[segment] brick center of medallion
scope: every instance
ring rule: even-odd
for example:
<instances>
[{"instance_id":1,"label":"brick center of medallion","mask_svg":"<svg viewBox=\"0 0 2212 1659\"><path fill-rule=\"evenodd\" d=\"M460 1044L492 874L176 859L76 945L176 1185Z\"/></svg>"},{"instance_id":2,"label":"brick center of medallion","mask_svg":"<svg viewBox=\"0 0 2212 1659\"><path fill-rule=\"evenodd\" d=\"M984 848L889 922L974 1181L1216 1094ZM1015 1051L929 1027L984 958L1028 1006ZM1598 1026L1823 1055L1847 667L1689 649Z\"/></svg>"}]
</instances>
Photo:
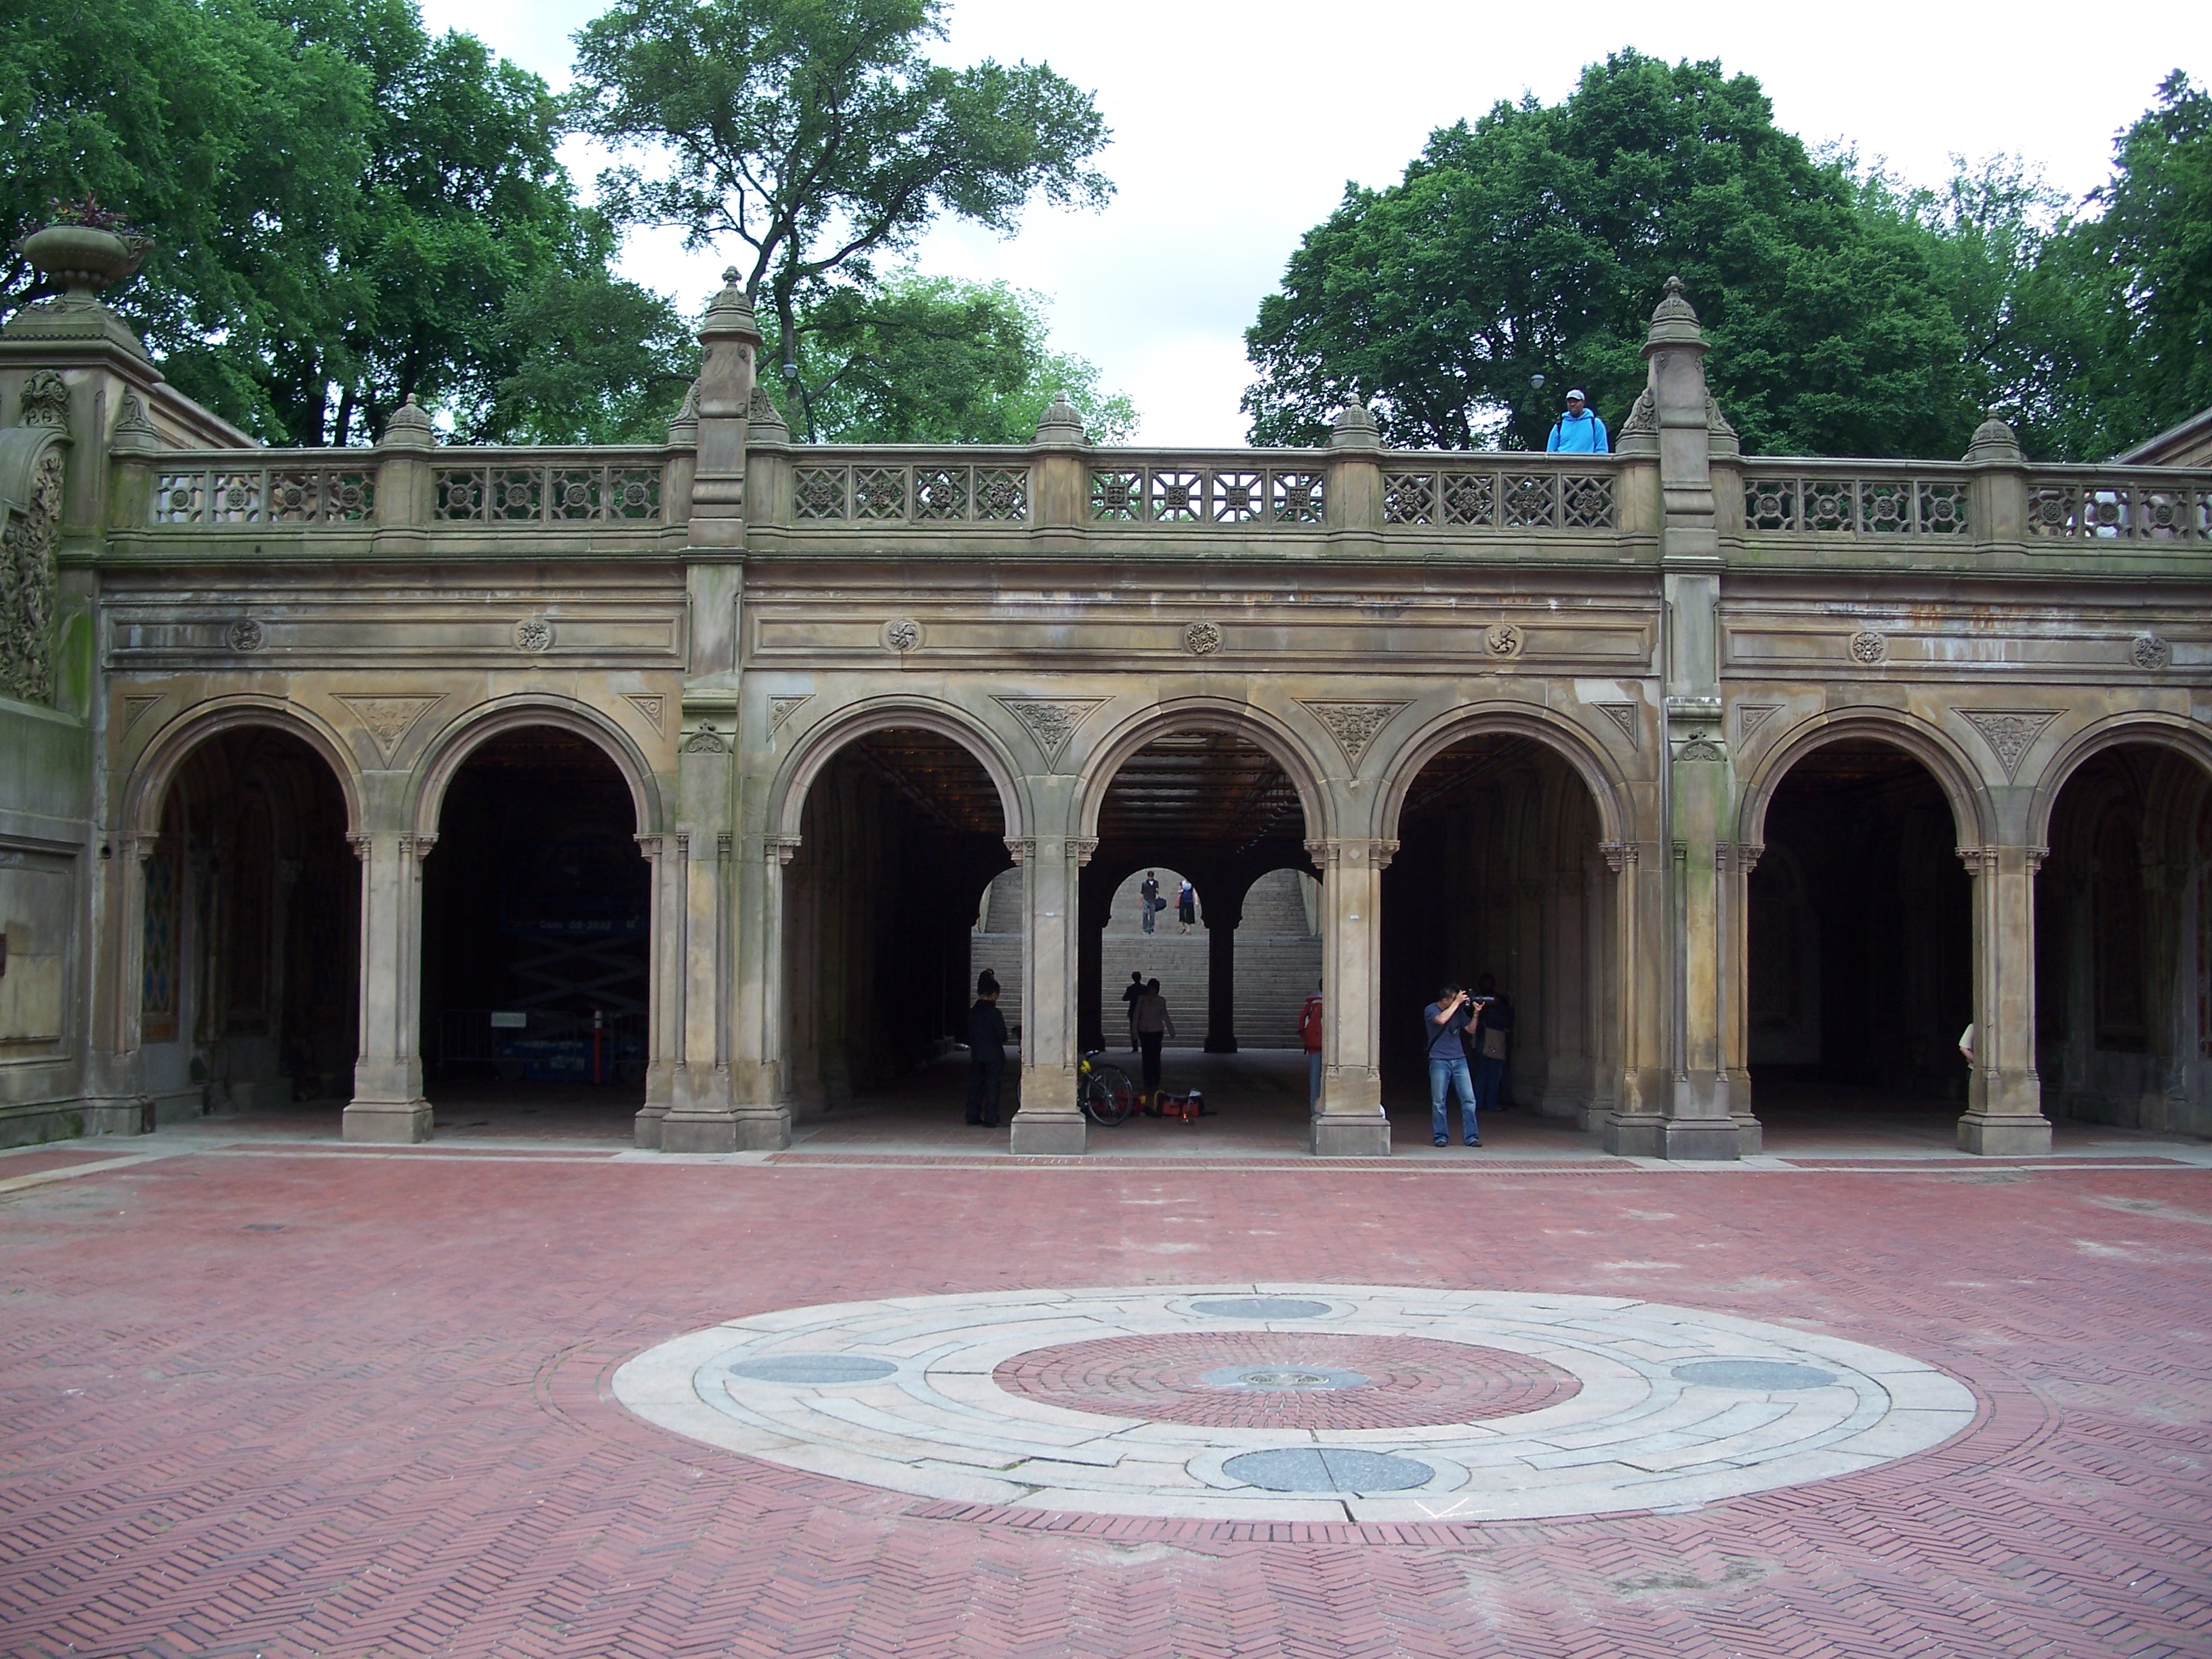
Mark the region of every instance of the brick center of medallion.
<instances>
[{"instance_id":1,"label":"brick center of medallion","mask_svg":"<svg viewBox=\"0 0 2212 1659\"><path fill-rule=\"evenodd\" d=\"M1004 1362L993 1373L998 1387L1008 1392L1083 1412L1217 1427L1334 1430L1409 1428L1522 1414L1572 1398L1582 1386L1574 1375L1547 1361L1508 1351L1425 1338L1241 1331L1196 1332L1103 1339L1031 1351Z\"/></svg>"}]
</instances>

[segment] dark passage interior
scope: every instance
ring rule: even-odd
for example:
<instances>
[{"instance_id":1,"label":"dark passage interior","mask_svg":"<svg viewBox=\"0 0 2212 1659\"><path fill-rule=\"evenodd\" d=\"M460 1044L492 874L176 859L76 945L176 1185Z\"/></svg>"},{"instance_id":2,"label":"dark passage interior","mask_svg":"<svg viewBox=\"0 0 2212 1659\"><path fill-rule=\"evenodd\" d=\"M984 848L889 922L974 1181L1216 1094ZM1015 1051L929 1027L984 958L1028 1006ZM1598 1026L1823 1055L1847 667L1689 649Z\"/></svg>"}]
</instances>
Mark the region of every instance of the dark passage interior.
<instances>
[{"instance_id":1,"label":"dark passage interior","mask_svg":"<svg viewBox=\"0 0 2212 1659\"><path fill-rule=\"evenodd\" d=\"M179 770L163 805L161 836L145 865L141 1032L148 1089L165 1117L282 1106L296 1100L340 1103L350 1096L357 1043L361 866L348 843L345 799L327 763L302 740L277 729L249 727L219 733L198 745Z\"/></svg>"},{"instance_id":2,"label":"dark passage interior","mask_svg":"<svg viewBox=\"0 0 2212 1659\"><path fill-rule=\"evenodd\" d=\"M1109 785L1098 814L1098 846L1081 874L1077 1014L1079 1040L1086 1049L1127 1042L1120 993L1133 970L1182 991L1169 1000L1182 1043L1218 1053L1296 1044L1294 1008L1319 965L1319 945L1288 930L1307 925L1296 890L1261 878L1276 871L1316 873L1304 846L1307 830L1297 789L1279 763L1261 744L1233 732L1192 731L1162 734L1123 762ZM1147 937L1133 883L1157 869L1169 904ZM1196 888L1198 922L1184 935L1175 903L1182 876ZM1264 931L1252 932L1255 973L1240 969L1237 937L1249 910ZM1113 928L1112 985L1108 985L1107 933Z\"/></svg>"},{"instance_id":3,"label":"dark passage interior","mask_svg":"<svg viewBox=\"0 0 2212 1659\"><path fill-rule=\"evenodd\" d=\"M787 1048L795 1114L818 1114L910 1078L963 1036L971 994L970 943L987 887L1011 862L1000 793L984 768L955 740L924 728L892 728L870 733L846 744L813 782L802 811L800 847L783 873ZM999 922L1013 962L992 964L1006 981L1006 1016L1010 1026L1019 1024L1018 971L1021 924L1017 904ZM1009 1064L1002 1111L1012 1112L1018 1066Z\"/></svg>"},{"instance_id":4,"label":"dark passage interior","mask_svg":"<svg viewBox=\"0 0 2212 1659\"><path fill-rule=\"evenodd\" d=\"M1615 1085L1608 989L1613 877L1600 852L1599 817L1587 787L1555 750L1528 737L1491 732L1459 740L1425 765L1409 789L1399 823L1400 848L1382 877L1381 1048L1386 1102L1427 1104L1424 1011L1444 979L1468 987L1486 972L1513 1005L1515 1018L1501 1099L1515 1107L1589 1124L1613 1105Z\"/></svg>"},{"instance_id":5,"label":"dark passage interior","mask_svg":"<svg viewBox=\"0 0 2212 1659\"><path fill-rule=\"evenodd\" d=\"M1802 1106L1935 1109L1946 1116L1964 1109L1967 1068L1956 1044L1972 1017L1972 881L1957 853L1961 839L1943 791L1919 761L1890 744L1857 741L1831 744L1799 760L1777 789L1766 811L1763 851L1748 880L1747 1039L1756 1112Z\"/></svg>"},{"instance_id":6,"label":"dark passage interior","mask_svg":"<svg viewBox=\"0 0 2212 1659\"><path fill-rule=\"evenodd\" d=\"M586 739L553 727L531 727L495 737L470 756L453 781L441 806L438 840L423 866L421 1006L427 1091L433 1102L520 1097L604 1103L611 1110L635 1111L643 1102L649 938L649 867L635 842L635 810L629 788L608 756Z\"/></svg>"}]
</instances>

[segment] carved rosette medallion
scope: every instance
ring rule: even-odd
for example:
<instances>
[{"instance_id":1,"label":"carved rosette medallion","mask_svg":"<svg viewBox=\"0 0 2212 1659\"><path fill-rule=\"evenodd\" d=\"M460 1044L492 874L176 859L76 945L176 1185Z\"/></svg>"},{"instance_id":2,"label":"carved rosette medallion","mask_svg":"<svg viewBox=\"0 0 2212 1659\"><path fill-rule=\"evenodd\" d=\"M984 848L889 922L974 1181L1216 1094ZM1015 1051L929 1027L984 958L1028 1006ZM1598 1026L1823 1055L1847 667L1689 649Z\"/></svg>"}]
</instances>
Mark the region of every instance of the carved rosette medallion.
<instances>
[{"instance_id":1,"label":"carved rosette medallion","mask_svg":"<svg viewBox=\"0 0 2212 1659\"><path fill-rule=\"evenodd\" d=\"M918 649L923 642L923 630L918 623L909 617L896 617L884 623L880 636L885 648L903 655Z\"/></svg>"},{"instance_id":2,"label":"carved rosette medallion","mask_svg":"<svg viewBox=\"0 0 2212 1659\"><path fill-rule=\"evenodd\" d=\"M258 621L248 617L234 623L228 630L227 638L229 647L236 653L249 654L261 651L266 642L265 630Z\"/></svg>"},{"instance_id":3,"label":"carved rosette medallion","mask_svg":"<svg viewBox=\"0 0 2212 1659\"><path fill-rule=\"evenodd\" d=\"M1224 641L1223 630L1214 623L1200 621L1189 623L1183 631L1182 642L1185 649L1194 656L1204 657L1218 652Z\"/></svg>"},{"instance_id":4,"label":"carved rosette medallion","mask_svg":"<svg viewBox=\"0 0 2212 1659\"><path fill-rule=\"evenodd\" d=\"M1356 765L1365 749L1395 714L1407 705L1402 702L1310 702L1304 703L1331 735L1349 762Z\"/></svg>"},{"instance_id":5,"label":"carved rosette medallion","mask_svg":"<svg viewBox=\"0 0 2212 1659\"><path fill-rule=\"evenodd\" d=\"M546 651L554 643L555 629L550 621L541 616L532 616L517 623L514 631L514 640L517 647L523 651L534 653Z\"/></svg>"},{"instance_id":6,"label":"carved rosette medallion","mask_svg":"<svg viewBox=\"0 0 2212 1659\"><path fill-rule=\"evenodd\" d=\"M1077 730L1103 699L1031 699L1000 697L997 699L1028 731L1049 765L1056 764Z\"/></svg>"},{"instance_id":7,"label":"carved rosette medallion","mask_svg":"<svg viewBox=\"0 0 2212 1659\"><path fill-rule=\"evenodd\" d=\"M2171 642L2154 634L2147 634L2137 637L2131 642L2131 659L2137 667L2148 671L2164 670L2171 665L2172 653Z\"/></svg>"},{"instance_id":8,"label":"carved rosette medallion","mask_svg":"<svg viewBox=\"0 0 2212 1659\"><path fill-rule=\"evenodd\" d=\"M2000 763L2008 781L2015 780L2024 758L2043 730L2059 716L2057 712L2044 710L1960 710L1962 716L1983 738Z\"/></svg>"},{"instance_id":9,"label":"carved rosette medallion","mask_svg":"<svg viewBox=\"0 0 2212 1659\"><path fill-rule=\"evenodd\" d=\"M1875 630L1862 629L1852 633L1847 643L1848 653L1853 662L1863 666L1879 666L1888 659L1889 645L1886 635Z\"/></svg>"},{"instance_id":10,"label":"carved rosette medallion","mask_svg":"<svg viewBox=\"0 0 2212 1659\"><path fill-rule=\"evenodd\" d=\"M1484 633L1482 641L1484 652L1493 659L1506 660L1520 658L1525 647L1525 631L1519 624L1503 623L1491 625Z\"/></svg>"}]
</instances>

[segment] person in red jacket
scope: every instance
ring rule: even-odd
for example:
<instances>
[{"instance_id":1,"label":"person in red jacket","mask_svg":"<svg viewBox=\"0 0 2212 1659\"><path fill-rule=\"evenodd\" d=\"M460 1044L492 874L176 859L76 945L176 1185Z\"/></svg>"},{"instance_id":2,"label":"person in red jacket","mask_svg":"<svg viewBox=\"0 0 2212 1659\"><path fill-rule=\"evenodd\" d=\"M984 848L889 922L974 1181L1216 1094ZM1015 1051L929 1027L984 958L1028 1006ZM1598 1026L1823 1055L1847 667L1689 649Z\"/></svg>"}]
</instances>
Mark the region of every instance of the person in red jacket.
<instances>
[{"instance_id":1,"label":"person in red jacket","mask_svg":"<svg viewBox=\"0 0 2212 1659\"><path fill-rule=\"evenodd\" d=\"M1309 1061L1310 1079L1310 1112L1317 1111L1321 1098L1322 1075L1322 1047L1323 1002L1322 991L1318 988L1306 998L1299 1019L1298 1029Z\"/></svg>"}]
</instances>

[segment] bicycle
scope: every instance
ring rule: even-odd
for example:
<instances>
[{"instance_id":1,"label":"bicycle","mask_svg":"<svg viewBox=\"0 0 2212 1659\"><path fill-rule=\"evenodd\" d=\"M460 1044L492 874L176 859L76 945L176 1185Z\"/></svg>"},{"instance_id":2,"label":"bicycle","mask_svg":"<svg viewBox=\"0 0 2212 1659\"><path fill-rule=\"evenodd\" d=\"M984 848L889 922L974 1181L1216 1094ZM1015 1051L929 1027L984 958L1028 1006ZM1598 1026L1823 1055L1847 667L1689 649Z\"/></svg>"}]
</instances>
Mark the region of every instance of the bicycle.
<instances>
[{"instance_id":1,"label":"bicycle","mask_svg":"<svg viewBox=\"0 0 2212 1659\"><path fill-rule=\"evenodd\" d=\"M1097 1058L1104 1051L1099 1049L1082 1055L1079 1061L1079 1098L1085 1113L1102 1127L1116 1127L1129 1118L1140 1097L1137 1087L1124 1071Z\"/></svg>"}]
</instances>

